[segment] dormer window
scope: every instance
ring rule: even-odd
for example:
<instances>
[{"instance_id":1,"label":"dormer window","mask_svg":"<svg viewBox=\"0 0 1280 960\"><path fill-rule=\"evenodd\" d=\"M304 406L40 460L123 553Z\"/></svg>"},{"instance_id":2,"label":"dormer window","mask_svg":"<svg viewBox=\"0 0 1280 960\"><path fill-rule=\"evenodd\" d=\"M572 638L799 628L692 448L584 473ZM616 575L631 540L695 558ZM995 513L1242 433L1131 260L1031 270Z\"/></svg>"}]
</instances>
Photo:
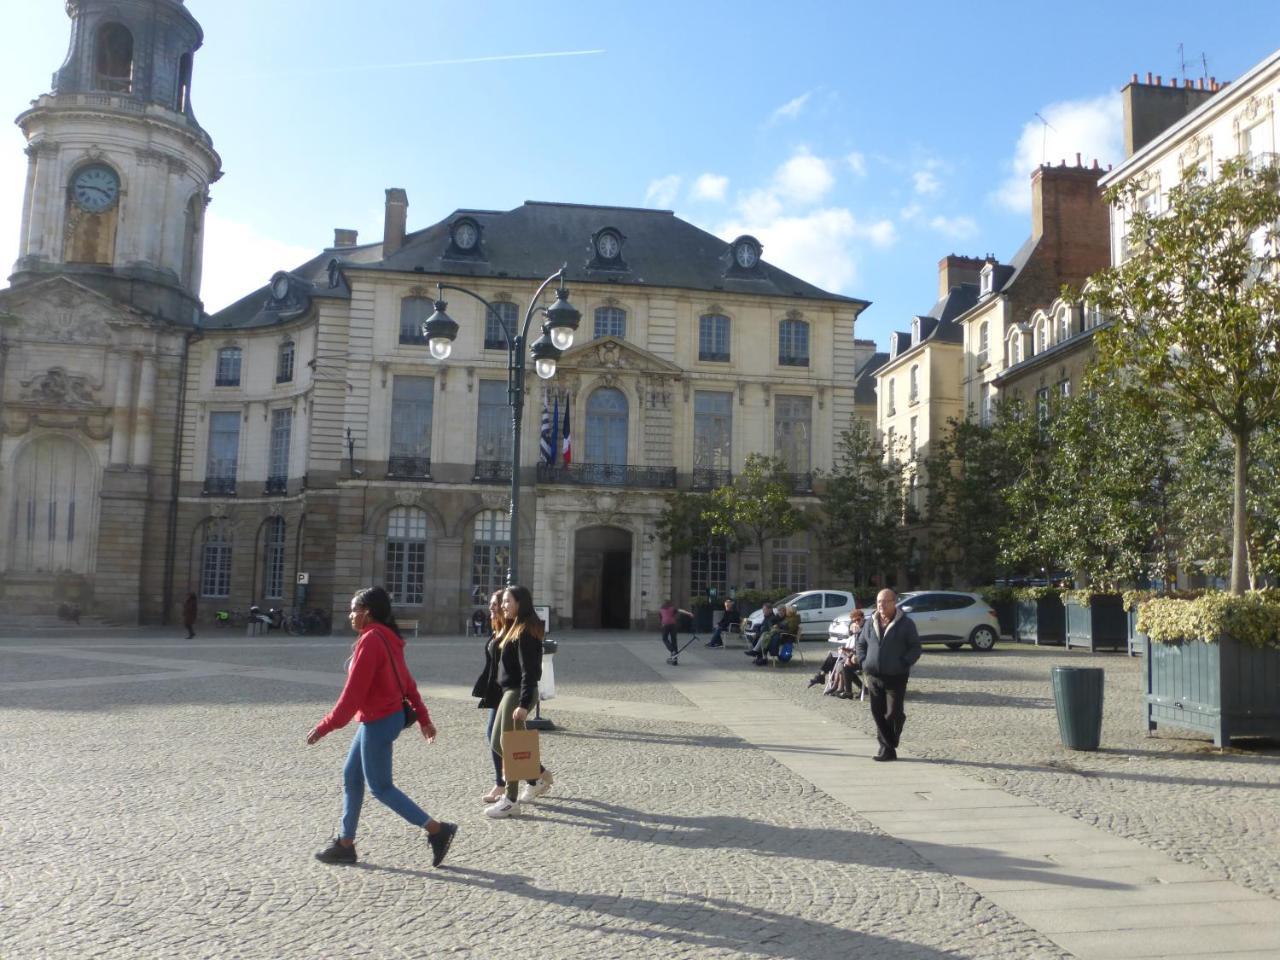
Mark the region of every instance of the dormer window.
<instances>
[{"instance_id":1,"label":"dormer window","mask_svg":"<svg viewBox=\"0 0 1280 960\"><path fill-rule=\"evenodd\" d=\"M920 342L920 321L918 317L917 318L913 318L911 328L911 342L913 346Z\"/></svg>"},{"instance_id":2,"label":"dormer window","mask_svg":"<svg viewBox=\"0 0 1280 960\"><path fill-rule=\"evenodd\" d=\"M741 235L730 244L730 259L729 274L755 274L758 268L762 251L762 245L755 237L748 235Z\"/></svg>"},{"instance_id":3,"label":"dormer window","mask_svg":"<svg viewBox=\"0 0 1280 960\"><path fill-rule=\"evenodd\" d=\"M452 258L472 258L479 257L481 253L481 236L482 228L476 220L470 217L460 217L451 224L449 230L450 241L446 256Z\"/></svg>"},{"instance_id":4,"label":"dormer window","mask_svg":"<svg viewBox=\"0 0 1280 960\"><path fill-rule=\"evenodd\" d=\"M1065 341L1071 337L1071 312L1069 307L1062 306L1055 316L1055 342L1060 343Z\"/></svg>"},{"instance_id":5,"label":"dormer window","mask_svg":"<svg viewBox=\"0 0 1280 960\"><path fill-rule=\"evenodd\" d=\"M618 270L625 270L626 266L622 258L622 249L626 238L614 227L606 227L597 231L592 238L592 259L588 267L595 269Z\"/></svg>"},{"instance_id":6,"label":"dormer window","mask_svg":"<svg viewBox=\"0 0 1280 960\"><path fill-rule=\"evenodd\" d=\"M994 277L994 265L988 262L982 269L980 273L980 296L987 296L993 293Z\"/></svg>"}]
</instances>

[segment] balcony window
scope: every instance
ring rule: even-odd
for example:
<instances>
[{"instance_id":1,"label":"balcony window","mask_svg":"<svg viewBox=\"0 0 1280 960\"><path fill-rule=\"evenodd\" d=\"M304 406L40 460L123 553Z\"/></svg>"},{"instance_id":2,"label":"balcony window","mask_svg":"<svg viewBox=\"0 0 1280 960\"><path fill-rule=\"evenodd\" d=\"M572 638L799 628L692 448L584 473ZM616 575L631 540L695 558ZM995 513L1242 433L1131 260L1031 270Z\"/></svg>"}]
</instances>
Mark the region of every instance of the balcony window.
<instances>
[{"instance_id":1,"label":"balcony window","mask_svg":"<svg viewBox=\"0 0 1280 960\"><path fill-rule=\"evenodd\" d=\"M268 473L268 492L284 492L283 487L287 485L290 455L293 411L290 407L272 410Z\"/></svg>"},{"instance_id":2,"label":"balcony window","mask_svg":"<svg viewBox=\"0 0 1280 960\"><path fill-rule=\"evenodd\" d=\"M628 439L628 404L626 395L616 388L603 387L591 392L586 404L586 433L583 459L585 464L591 465L626 468L627 463ZM601 472L601 482L625 483L625 476L607 470Z\"/></svg>"},{"instance_id":3,"label":"balcony window","mask_svg":"<svg viewBox=\"0 0 1280 960\"><path fill-rule=\"evenodd\" d=\"M699 361L722 362L726 363L730 361L730 320L727 316L716 314L708 314L700 317L699 328Z\"/></svg>"},{"instance_id":4,"label":"balcony window","mask_svg":"<svg viewBox=\"0 0 1280 960\"><path fill-rule=\"evenodd\" d=\"M774 398L775 430L774 446L776 455L780 456L792 474L805 475L811 471L811 398L807 396L797 396L779 395Z\"/></svg>"},{"instance_id":5,"label":"balcony window","mask_svg":"<svg viewBox=\"0 0 1280 960\"><path fill-rule=\"evenodd\" d=\"M479 384L476 461L497 462L508 464L512 463L512 422L506 382L495 380L481 380Z\"/></svg>"},{"instance_id":6,"label":"balcony window","mask_svg":"<svg viewBox=\"0 0 1280 960\"><path fill-rule=\"evenodd\" d=\"M694 420L693 485L701 489L710 489L727 484L731 465L732 405L732 394L728 392L694 391Z\"/></svg>"},{"instance_id":7,"label":"balcony window","mask_svg":"<svg viewBox=\"0 0 1280 960\"><path fill-rule=\"evenodd\" d=\"M209 430L205 487L206 495L235 495L238 466L238 451L241 416L240 411L218 411L209 414Z\"/></svg>"},{"instance_id":8,"label":"balcony window","mask_svg":"<svg viewBox=\"0 0 1280 960\"><path fill-rule=\"evenodd\" d=\"M388 475L413 478L429 476L432 433L434 378L396 375L393 383L388 470Z\"/></svg>"}]
</instances>

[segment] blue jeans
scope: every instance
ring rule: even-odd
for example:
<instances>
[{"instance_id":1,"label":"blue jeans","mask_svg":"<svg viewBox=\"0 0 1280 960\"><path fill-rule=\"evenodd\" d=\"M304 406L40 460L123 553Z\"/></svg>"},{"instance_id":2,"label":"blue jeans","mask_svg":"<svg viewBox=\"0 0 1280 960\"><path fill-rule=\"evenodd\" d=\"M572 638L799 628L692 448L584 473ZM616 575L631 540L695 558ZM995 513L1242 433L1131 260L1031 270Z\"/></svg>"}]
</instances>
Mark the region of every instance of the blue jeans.
<instances>
[{"instance_id":1,"label":"blue jeans","mask_svg":"<svg viewBox=\"0 0 1280 960\"><path fill-rule=\"evenodd\" d=\"M360 724L354 738L343 770L344 786L344 801L340 835L342 839L354 840L364 796L366 781L373 796L414 826L423 827L431 818L392 783L392 745L404 727L402 711L397 710L390 715L379 720Z\"/></svg>"}]
</instances>

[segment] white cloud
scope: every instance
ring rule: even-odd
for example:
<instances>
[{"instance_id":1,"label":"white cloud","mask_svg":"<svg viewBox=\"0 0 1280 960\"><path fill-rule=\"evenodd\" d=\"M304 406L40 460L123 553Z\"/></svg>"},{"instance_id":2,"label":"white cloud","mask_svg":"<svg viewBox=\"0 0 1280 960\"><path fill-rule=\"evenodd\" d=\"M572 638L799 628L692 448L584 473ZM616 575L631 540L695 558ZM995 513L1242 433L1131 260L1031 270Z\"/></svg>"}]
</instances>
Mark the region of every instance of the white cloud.
<instances>
[{"instance_id":1,"label":"white cloud","mask_svg":"<svg viewBox=\"0 0 1280 960\"><path fill-rule=\"evenodd\" d=\"M771 115L768 122L772 124L784 119L794 119L801 113L811 97L812 92L806 92L775 109Z\"/></svg>"},{"instance_id":2,"label":"white cloud","mask_svg":"<svg viewBox=\"0 0 1280 960\"><path fill-rule=\"evenodd\" d=\"M904 221L914 221L920 218L923 212L922 206L918 203L912 202L900 210L899 217Z\"/></svg>"},{"instance_id":3,"label":"white cloud","mask_svg":"<svg viewBox=\"0 0 1280 960\"><path fill-rule=\"evenodd\" d=\"M835 181L828 162L802 149L781 166L774 175L773 189L782 199L801 204L815 204L831 189Z\"/></svg>"},{"instance_id":4,"label":"white cloud","mask_svg":"<svg viewBox=\"0 0 1280 960\"><path fill-rule=\"evenodd\" d=\"M216 214L211 206L206 218L201 296L208 312L215 312L265 284L276 270L290 270L315 256L323 244L310 248L284 242L259 232L257 226L223 218Z\"/></svg>"},{"instance_id":5,"label":"white cloud","mask_svg":"<svg viewBox=\"0 0 1280 960\"><path fill-rule=\"evenodd\" d=\"M978 231L976 223L972 218L965 216L946 217L938 214L929 220L929 226L935 230L949 237L957 239L966 239L976 235Z\"/></svg>"},{"instance_id":6,"label":"white cloud","mask_svg":"<svg viewBox=\"0 0 1280 960\"><path fill-rule=\"evenodd\" d=\"M1078 152L1086 166L1096 160L1103 165L1117 161L1123 156L1122 107L1120 98L1111 93L1089 100L1068 101L1052 104L1039 111L1044 120L1033 118L1025 123L1008 165L1009 175L993 194L996 201L1012 211L1030 210L1030 173L1043 163L1074 162Z\"/></svg>"},{"instance_id":7,"label":"white cloud","mask_svg":"<svg viewBox=\"0 0 1280 960\"><path fill-rule=\"evenodd\" d=\"M855 175L860 177L865 176L867 172L865 155L860 152L854 151L848 154L845 158L845 162L849 168Z\"/></svg>"},{"instance_id":8,"label":"white cloud","mask_svg":"<svg viewBox=\"0 0 1280 960\"><path fill-rule=\"evenodd\" d=\"M673 174L650 181L645 196L645 204L661 208L669 208L673 205L679 190L682 180L679 175Z\"/></svg>"},{"instance_id":9,"label":"white cloud","mask_svg":"<svg viewBox=\"0 0 1280 960\"><path fill-rule=\"evenodd\" d=\"M857 278L857 246L859 242L869 242L877 246L886 246L894 242L896 235L892 222L885 220L863 223L845 208L823 208L798 216L783 216L766 223L747 221L727 224L718 231L723 239L730 240L747 232L756 236L765 248L764 257L768 262L821 287L831 290L848 290Z\"/></svg>"},{"instance_id":10,"label":"white cloud","mask_svg":"<svg viewBox=\"0 0 1280 960\"><path fill-rule=\"evenodd\" d=\"M917 194L924 195L931 195L937 193L941 188L941 180L929 169L918 170L913 174L914 188Z\"/></svg>"},{"instance_id":11,"label":"white cloud","mask_svg":"<svg viewBox=\"0 0 1280 960\"><path fill-rule=\"evenodd\" d=\"M696 178L691 188L691 192L694 198L699 200L723 202L726 196L729 183L728 177L716 174L704 173Z\"/></svg>"}]
</instances>

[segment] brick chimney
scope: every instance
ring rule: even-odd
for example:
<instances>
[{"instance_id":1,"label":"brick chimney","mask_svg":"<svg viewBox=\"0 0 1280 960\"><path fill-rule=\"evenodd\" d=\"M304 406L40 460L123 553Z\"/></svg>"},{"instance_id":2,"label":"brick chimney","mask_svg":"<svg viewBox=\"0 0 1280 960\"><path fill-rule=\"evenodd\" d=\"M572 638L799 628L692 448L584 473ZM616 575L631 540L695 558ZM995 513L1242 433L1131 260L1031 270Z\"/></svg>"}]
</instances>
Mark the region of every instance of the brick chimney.
<instances>
[{"instance_id":1,"label":"brick chimney","mask_svg":"<svg viewBox=\"0 0 1280 960\"><path fill-rule=\"evenodd\" d=\"M394 253L403 246L406 232L408 199L406 191L402 188L388 188L385 192L386 197L385 206L384 231L382 254L384 258Z\"/></svg>"},{"instance_id":2,"label":"brick chimney","mask_svg":"<svg viewBox=\"0 0 1280 960\"><path fill-rule=\"evenodd\" d=\"M952 287L962 283L978 284L980 272L985 262L982 258L968 257L951 254L938 262L938 300L946 297Z\"/></svg>"},{"instance_id":3,"label":"brick chimney","mask_svg":"<svg viewBox=\"0 0 1280 960\"><path fill-rule=\"evenodd\" d=\"M1140 82L1136 72L1122 90L1123 118L1126 157L1130 156L1201 105L1225 85L1212 78L1206 83L1202 80L1194 87L1190 79L1180 86L1176 78L1170 78L1167 87L1159 74L1153 78L1149 71L1144 82Z\"/></svg>"},{"instance_id":4,"label":"brick chimney","mask_svg":"<svg viewBox=\"0 0 1280 960\"><path fill-rule=\"evenodd\" d=\"M357 246L358 242L358 231L354 229L342 228L335 228L334 233L334 237L333 248L348 248Z\"/></svg>"},{"instance_id":5,"label":"brick chimney","mask_svg":"<svg viewBox=\"0 0 1280 960\"><path fill-rule=\"evenodd\" d=\"M1109 211L1098 186L1098 180L1104 173L1095 162L1091 168L1083 166L1077 153L1075 166L1043 165L1032 173L1032 237L1039 242L1036 257L1046 264L1060 283L1081 285L1087 277L1110 264Z\"/></svg>"}]
</instances>

